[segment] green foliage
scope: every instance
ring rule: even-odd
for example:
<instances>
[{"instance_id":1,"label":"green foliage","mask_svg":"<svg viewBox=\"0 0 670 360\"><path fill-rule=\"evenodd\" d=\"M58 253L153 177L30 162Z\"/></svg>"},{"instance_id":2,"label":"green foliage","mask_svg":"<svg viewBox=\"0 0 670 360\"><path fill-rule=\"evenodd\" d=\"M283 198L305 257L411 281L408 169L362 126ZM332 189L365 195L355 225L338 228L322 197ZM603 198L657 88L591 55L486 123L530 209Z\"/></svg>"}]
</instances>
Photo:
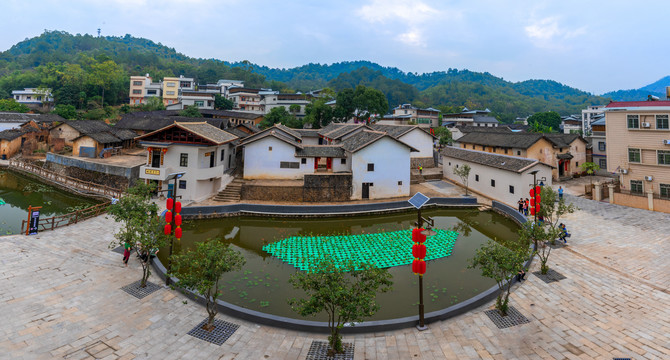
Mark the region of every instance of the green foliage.
<instances>
[{"instance_id":1,"label":"green foliage","mask_svg":"<svg viewBox=\"0 0 670 360\"><path fill-rule=\"evenodd\" d=\"M115 235L116 241L109 245L113 247L127 243L138 247L138 252L149 254L154 250L164 246L167 242L167 237L163 232L162 226L164 223L158 215L158 206L150 201L150 195L153 187L149 185L141 184L134 187L127 189L126 193L114 204L109 206L108 211L109 215L117 222L121 222L121 228ZM151 274L150 269L150 259L148 256L146 261L141 261L143 272L140 286L145 287L148 279Z\"/></svg>"},{"instance_id":2,"label":"green foliage","mask_svg":"<svg viewBox=\"0 0 670 360\"><path fill-rule=\"evenodd\" d=\"M551 130L560 128L561 120L560 114L554 111L549 111L547 112L539 112L534 114L527 119L529 125L534 126L537 124L543 128ZM546 131L540 131L543 132L548 132Z\"/></svg>"},{"instance_id":3,"label":"green foliage","mask_svg":"<svg viewBox=\"0 0 670 360\"><path fill-rule=\"evenodd\" d=\"M511 278L522 268L524 263L528 258L530 253L529 248L529 244L522 239L514 241L509 241L503 245L493 240L490 240L476 251L474 258L470 259L470 263L469 268L480 268L482 276L488 277L495 280L499 288L500 292L496 300L496 308L503 317L507 315L509 296L512 284Z\"/></svg>"},{"instance_id":4,"label":"green foliage","mask_svg":"<svg viewBox=\"0 0 670 360\"><path fill-rule=\"evenodd\" d=\"M466 191L465 194L467 197L468 193L468 186L469 176L471 169L471 168L468 164L464 164L453 170L454 174L460 178L461 178L461 181L464 186Z\"/></svg>"},{"instance_id":5,"label":"green foliage","mask_svg":"<svg viewBox=\"0 0 670 360\"><path fill-rule=\"evenodd\" d=\"M210 332L214 327L214 319L217 313L217 300L220 294L219 280L224 273L241 269L246 261L240 252L231 248L229 244L223 242L216 238L195 244L197 249L178 255L172 255L172 267L170 275L179 278L177 286L197 291L207 299L208 321L204 328Z\"/></svg>"},{"instance_id":6,"label":"green foliage","mask_svg":"<svg viewBox=\"0 0 670 360\"><path fill-rule=\"evenodd\" d=\"M351 263L339 268L331 259L325 259L318 267L319 271L299 272L291 276L289 281L294 288L304 290L308 297L304 299L292 299L288 301L292 309L302 316L314 316L325 311L328 316L328 323L330 330L329 342L331 355L342 352L340 329L347 323L361 322L367 317L371 316L379 309L379 305L375 301L377 293L383 293L391 290L392 278L387 269L376 268L370 264L355 264Z\"/></svg>"},{"instance_id":7,"label":"green foliage","mask_svg":"<svg viewBox=\"0 0 670 360\"><path fill-rule=\"evenodd\" d=\"M179 116L194 118L198 118L203 116L202 115L199 110L197 106L189 106L178 112Z\"/></svg>"},{"instance_id":8,"label":"green foliage","mask_svg":"<svg viewBox=\"0 0 670 360\"><path fill-rule=\"evenodd\" d=\"M593 182L593 176L599 169L600 171L600 166L592 162L586 162L579 165L582 170L586 172L589 175L591 175L591 185Z\"/></svg>"},{"instance_id":9,"label":"green foliage","mask_svg":"<svg viewBox=\"0 0 670 360\"><path fill-rule=\"evenodd\" d=\"M265 115L259 126L263 129L271 127L275 124L282 124L289 127L294 128L302 128L302 121L296 118L287 111L285 107L280 106L271 109L269 113Z\"/></svg>"},{"instance_id":10,"label":"green foliage","mask_svg":"<svg viewBox=\"0 0 670 360\"><path fill-rule=\"evenodd\" d=\"M104 109L103 109L97 108L99 109L93 109L88 111L83 114L83 118L86 120L100 120L105 118L106 117L106 113Z\"/></svg>"},{"instance_id":11,"label":"green foliage","mask_svg":"<svg viewBox=\"0 0 670 360\"><path fill-rule=\"evenodd\" d=\"M53 113L58 115L64 118L69 120L76 119L77 115L76 108L72 105L64 105L60 104L62 105L56 105L56 106L52 112Z\"/></svg>"},{"instance_id":12,"label":"green foliage","mask_svg":"<svg viewBox=\"0 0 670 360\"><path fill-rule=\"evenodd\" d=\"M234 106L233 102L231 100L227 99L219 94L215 94L215 99L214 103L215 109L220 110L232 110Z\"/></svg>"},{"instance_id":13,"label":"green foliage","mask_svg":"<svg viewBox=\"0 0 670 360\"><path fill-rule=\"evenodd\" d=\"M301 106L297 104L291 104L289 107L289 112L293 114L300 112L301 108Z\"/></svg>"},{"instance_id":14,"label":"green foliage","mask_svg":"<svg viewBox=\"0 0 670 360\"><path fill-rule=\"evenodd\" d=\"M306 106L306 110L305 122L312 124L312 128L317 129L323 128L333 121L334 113L333 108L325 103L330 100L323 98L314 98L311 103Z\"/></svg>"},{"instance_id":15,"label":"green foliage","mask_svg":"<svg viewBox=\"0 0 670 360\"><path fill-rule=\"evenodd\" d=\"M451 144L453 140L451 131L445 127L439 127L434 130L434 134L439 140L440 145L446 145Z\"/></svg>"},{"instance_id":16,"label":"green foliage","mask_svg":"<svg viewBox=\"0 0 670 360\"><path fill-rule=\"evenodd\" d=\"M136 106L136 109L140 111L158 111L165 110L165 105L164 107L163 101L161 97L150 97L146 99L144 104L140 104L139 106Z\"/></svg>"},{"instance_id":17,"label":"green foliage","mask_svg":"<svg viewBox=\"0 0 670 360\"><path fill-rule=\"evenodd\" d=\"M29 111L30 109L25 105L17 102L13 99L0 99L0 111L7 112L14 112L25 113Z\"/></svg>"}]
</instances>

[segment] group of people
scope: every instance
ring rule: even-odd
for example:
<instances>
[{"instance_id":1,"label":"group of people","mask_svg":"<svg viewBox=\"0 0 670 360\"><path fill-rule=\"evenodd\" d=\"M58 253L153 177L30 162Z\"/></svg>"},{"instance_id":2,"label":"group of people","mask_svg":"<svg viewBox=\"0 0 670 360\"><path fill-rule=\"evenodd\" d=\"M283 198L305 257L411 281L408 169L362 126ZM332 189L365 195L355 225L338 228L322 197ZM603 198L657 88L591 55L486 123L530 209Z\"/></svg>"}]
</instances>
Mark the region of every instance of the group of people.
<instances>
[{"instance_id":1,"label":"group of people","mask_svg":"<svg viewBox=\"0 0 670 360\"><path fill-rule=\"evenodd\" d=\"M518 202L518 211L522 214L526 216L528 216L529 208L530 206L530 202L528 198L525 199L521 198L520 199Z\"/></svg>"},{"instance_id":2,"label":"group of people","mask_svg":"<svg viewBox=\"0 0 670 360\"><path fill-rule=\"evenodd\" d=\"M144 262L146 262L151 258L155 257L156 255L159 251L159 249L152 249L151 251L147 251L145 250L141 252L139 252L137 256ZM128 266L128 262L131 254L132 246L129 242L125 242L124 245L123 262L126 268Z\"/></svg>"}]
</instances>

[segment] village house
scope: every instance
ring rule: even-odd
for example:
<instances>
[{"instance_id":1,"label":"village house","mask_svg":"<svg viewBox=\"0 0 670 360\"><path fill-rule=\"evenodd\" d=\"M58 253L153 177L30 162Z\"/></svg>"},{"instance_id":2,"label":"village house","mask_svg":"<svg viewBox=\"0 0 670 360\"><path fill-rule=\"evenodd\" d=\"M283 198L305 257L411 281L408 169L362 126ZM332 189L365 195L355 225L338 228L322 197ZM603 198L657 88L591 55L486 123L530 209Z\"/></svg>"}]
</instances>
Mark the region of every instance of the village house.
<instances>
[{"instance_id":1,"label":"village house","mask_svg":"<svg viewBox=\"0 0 670 360\"><path fill-rule=\"evenodd\" d=\"M582 120L580 115L571 115L567 116L562 116L561 121L560 128L564 134L579 133L581 132L583 127Z\"/></svg>"},{"instance_id":2,"label":"village house","mask_svg":"<svg viewBox=\"0 0 670 360\"><path fill-rule=\"evenodd\" d=\"M634 101L632 102L612 102L605 107L606 127L606 135L607 143L614 146L607 146L607 171L619 174L621 191L613 193L613 202L616 204L670 213L670 101Z\"/></svg>"},{"instance_id":3,"label":"village house","mask_svg":"<svg viewBox=\"0 0 670 360\"><path fill-rule=\"evenodd\" d=\"M506 155L497 154L488 152L448 146L441 150L443 161L443 176L453 182L465 186L463 180L453 172L460 167L467 165L471 168L467 181L468 188L474 192L504 203L515 208L519 198L528 198L529 190L533 187L534 181L541 182L546 186L552 186L552 166L546 164L535 159Z\"/></svg>"},{"instance_id":4,"label":"village house","mask_svg":"<svg viewBox=\"0 0 670 360\"><path fill-rule=\"evenodd\" d=\"M41 111L50 111L53 104L53 97L50 89L46 88L25 88L22 90L12 90L12 98L19 103L27 106L31 109Z\"/></svg>"},{"instance_id":5,"label":"village house","mask_svg":"<svg viewBox=\"0 0 670 360\"><path fill-rule=\"evenodd\" d=\"M471 132L458 139L455 143L459 147L466 149L479 150L487 152L528 158L538 160L553 167L552 177L555 181L561 179L568 178L575 174L580 174L584 171L578 166L586 161L586 141L578 134L507 133L487 132Z\"/></svg>"},{"instance_id":6,"label":"village house","mask_svg":"<svg viewBox=\"0 0 670 360\"><path fill-rule=\"evenodd\" d=\"M259 114L263 114L263 111L261 103L261 94L260 96L261 89L241 88L230 88L228 91L228 99L233 102L233 109L236 110L251 112Z\"/></svg>"},{"instance_id":7,"label":"village house","mask_svg":"<svg viewBox=\"0 0 670 360\"><path fill-rule=\"evenodd\" d=\"M50 130L50 136L53 142L61 141L67 146L72 146L72 156L89 157L93 158L95 157L110 156L104 154L105 152L114 153L123 148L130 148L134 144L133 140L137 135L134 131L127 129L113 127L100 120L76 120L74 121L65 121Z\"/></svg>"},{"instance_id":8,"label":"village house","mask_svg":"<svg viewBox=\"0 0 670 360\"><path fill-rule=\"evenodd\" d=\"M410 152L418 150L398 140L386 133L359 126L339 126L324 134L310 130L297 131L281 125L275 125L244 140L241 144L244 148L244 179L302 179L308 174L321 173L337 173L351 175L350 199L370 199L409 196L410 166ZM328 141L318 144L319 137Z\"/></svg>"},{"instance_id":9,"label":"village house","mask_svg":"<svg viewBox=\"0 0 670 360\"><path fill-rule=\"evenodd\" d=\"M377 121L377 124L384 125L405 125L414 124L423 128L438 127L439 125L439 117L440 111L433 108L426 108L424 109L413 106L410 104L403 104L393 109L393 114L385 115L381 119Z\"/></svg>"},{"instance_id":10,"label":"village house","mask_svg":"<svg viewBox=\"0 0 670 360\"><path fill-rule=\"evenodd\" d=\"M0 112L0 158L8 159L20 152L24 154L30 155L36 150L48 150L50 142L50 136L49 129L59 122L64 121L63 117L53 114L31 114L4 112Z\"/></svg>"},{"instance_id":11,"label":"village house","mask_svg":"<svg viewBox=\"0 0 670 360\"><path fill-rule=\"evenodd\" d=\"M139 178L144 180L148 183L155 183L158 190L168 192L168 197L174 190L175 183L166 180L170 174L184 172L183 176L176 180L177 194L184 202L201 201L215 194L231 180L232 176L225 174L227 170L235 166L233 142L237 137L205 122L176 122L167 126L136 138L139 144L147 149L147 163L140 168Z\"/></svg>"},{"instance_id":12,"label":"village house","mask_svg":"<svg viewBox=\"0 0 670 360\"><path fill-rule=\"evenodd\" d=\"M456 126L468 126L491 127L495 127L499 126L499 121L494 117L490 115L490 109L480 110L470 110L467 108L463 108L463 110L459 113L442 114L442 122L441 126L445 126L449 128Z\"/></svg>"},{"instance_id":13,"label":"village house","mask_svg":"<svg viewBox=\"0 0 670 360\"><path fill-rule=\"evenodd\" d=\"M606 135L606 120L604 116L600 119L595 121L590 124L590 135L585 138L589 144L587 150L587 162L593 162L601 168L597 172L598 175L608 175L607 168L607 158Z\"/></svg>"}]
</instances>

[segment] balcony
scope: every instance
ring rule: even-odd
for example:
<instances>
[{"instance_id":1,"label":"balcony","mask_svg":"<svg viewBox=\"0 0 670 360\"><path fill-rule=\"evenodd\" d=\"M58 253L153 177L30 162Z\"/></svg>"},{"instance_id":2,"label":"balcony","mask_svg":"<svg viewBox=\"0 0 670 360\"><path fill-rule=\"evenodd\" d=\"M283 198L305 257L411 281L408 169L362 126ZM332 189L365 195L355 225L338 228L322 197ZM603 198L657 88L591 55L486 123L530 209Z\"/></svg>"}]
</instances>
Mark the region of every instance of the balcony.
<instances>
[{"instance_id":1,"label":"balcony","mask_svg":"<svg viewBox=\"0 0 670 360\"><path fill-rule=\"evenodd\" d=\"M197 180L207 180L213 178L217 178L222 176L224 172L224 166L222 165L209 168L199 168L191 175Z\"/></svg>"}]
</instances>

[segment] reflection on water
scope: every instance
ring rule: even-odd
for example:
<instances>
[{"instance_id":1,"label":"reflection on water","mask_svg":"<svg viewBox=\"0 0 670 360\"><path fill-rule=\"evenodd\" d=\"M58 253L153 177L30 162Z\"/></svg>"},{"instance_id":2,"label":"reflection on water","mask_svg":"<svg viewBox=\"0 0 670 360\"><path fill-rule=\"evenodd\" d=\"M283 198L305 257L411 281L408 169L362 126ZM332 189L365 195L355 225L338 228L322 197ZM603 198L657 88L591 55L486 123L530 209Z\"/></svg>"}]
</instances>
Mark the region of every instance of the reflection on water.
<instances>
[{"instance_id":1,"label":"reflection on water","mask_svg":"<svg viewBox=\"0 0 670 360\"><path fill-rule=\"evenodd\" d=\"M293 289L288 282L289 276L297 271L293 266L287 264L263 251L263 245L291 236L374 233L410 229L416 218L416 212L369 216L308 219L261 217L245 216L192 221L185 224L183 237L179 242L175 242L174 251L178 252L193 248L196 242L219 237L230 243L245 256L247 263L241 271L224 275L225 286L223 290L222 300L251 309L288 317L299 318L287 304L287 298L302 297L302 291ZM516 237L517 224L493 212L480 212L476 210L436 210L423 210L423 215L434 218L436 228L458 231L459 235L451 256L442 259L429 261L427 273L424 277L424 300L427 312L439 310L469 298L494 285L492 280L481 277L479 270L467 269L467 260L473 256L476 249L490 238L509 239ZM418 315L418 277L411 273L411 267L407 265L390 268L394 283L394 290L378 297L381 309L373 319L386 319ZM161 261L166 262L167 251L160 251ZM411 253L411 242L409 238L407 251ZM326 320L322 317L315 320Z\"/></svg>"},{"instance_id":2,"label":"reflection on water","mask_svg":"<svg viewBox=\"0 0 670 360\"><path fill-rule=\"evenodd\" d=\"M48 185L40 183L22 175L5 169L0 169L0 198L6 203L0 206L0 235L14 234L20 232L21 221L27 219L28 213L28 206L42 206L40 217L42 218L69 213L78 207L95 205L97 201L77 196Z\"/></svg>"}]
</instances>

